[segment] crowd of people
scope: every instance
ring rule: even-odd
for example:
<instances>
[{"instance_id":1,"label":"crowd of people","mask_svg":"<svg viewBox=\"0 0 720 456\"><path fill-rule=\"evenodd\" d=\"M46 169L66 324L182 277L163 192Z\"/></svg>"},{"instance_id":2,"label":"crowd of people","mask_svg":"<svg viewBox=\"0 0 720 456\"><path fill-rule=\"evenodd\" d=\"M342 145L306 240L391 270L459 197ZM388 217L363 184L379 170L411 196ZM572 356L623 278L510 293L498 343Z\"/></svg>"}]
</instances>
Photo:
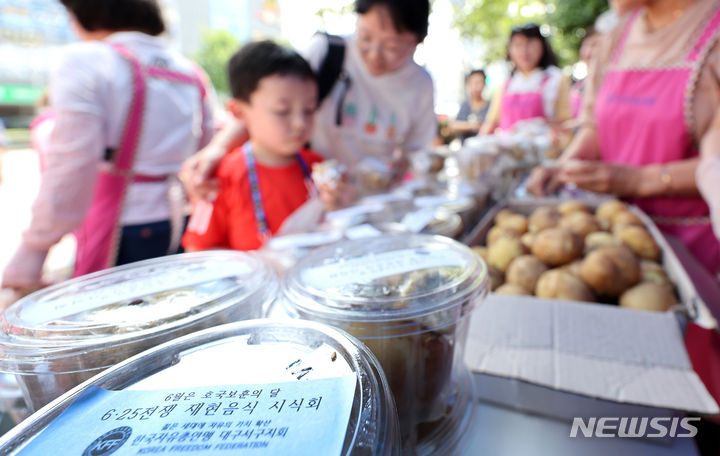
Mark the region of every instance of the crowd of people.
<instances>
[{"instance_id":1,"label":"crowd of people","mask_svg":"<svg viewBox=\"0 0 720 456\"><path fill-rule=\"evenodd\" d=\"M437 132L432 78L413 58L416 48L427 37L430 8L429 0L355 0L356 30L345 38L318 33L308 48L300 52L269 41L248 43L229 60L228 73L232 96L226 108L233 115L221 131L214 131L212 114L213 90L201 69L169 47L159 36L166 29L155 0L60 0L67 9L80 42L70 45L51 77L49 111L54 125L42 148L43 176L31 223L2 277L2 286L26 293L41 287L41 269L49 248L67 233L74 232L78 242L75 275L82 275L111 266L182 251L222 248L254 251L280 230L284 220L309 200L317 197L326 208L337 207L368 169L383 169L399 180L407 170L409 154L430 148ZM560 68L548 38L536 23L513 27L508 39L509 76L488 101L485 70L472 70L465 79L468 97L449 129L462 138L511 130L519 121L541 118L556 129L572 123L575 137L553 165L536 168L526 186L534 196L550 195L565 185L630 200L651 216L662 231L678 237L714 277L720 272L720 9L716 0L624 0L610 2L619 20L613 29L587 33L579 56L589 64L589 77L573 85ZM315 185L312 178L313 165L331 159L346 171L339 183ZM193 203L189 223L178 187L179 174ZM720 397L720 374L715 360L706 383ZM708 364L707 353L690 353L696 364Z\"/></svg>"}]
</instances>

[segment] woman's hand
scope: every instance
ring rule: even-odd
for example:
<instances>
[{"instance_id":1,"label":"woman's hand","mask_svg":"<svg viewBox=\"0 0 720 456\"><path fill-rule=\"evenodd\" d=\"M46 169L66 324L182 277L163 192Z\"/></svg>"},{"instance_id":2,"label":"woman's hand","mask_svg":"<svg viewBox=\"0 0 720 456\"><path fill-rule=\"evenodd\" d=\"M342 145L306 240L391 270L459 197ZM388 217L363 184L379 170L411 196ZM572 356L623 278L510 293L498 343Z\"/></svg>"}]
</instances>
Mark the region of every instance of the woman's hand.
<instances>
[{"instance_id":1,"label":"woman's hand","mask_svg":"<svg viewBox=\"0 0 720 456\"><path fill-rule=\"evenodd\" d=\"M638 196L638 189L642 179L641 168L632 166L607 163L602 161L592 161L570 160L560 164L558 178L561 183L574 185L581 189L598 193L610 194L621 197L627 197Z\"/></svg>"},{"instance_id":2,"label":"woman's hand","mask_svg":"<svg viewBox=\"0 0 720 456\"><path fill-rule=\"evenodd\" d=\"M212 177L220 161L225 154L225 151L210 145L204 149L187 159L184 163L178 175L190 199L196 198L212 202L217 196L219 189L219 183L218 179Z\"/></svg>"},{"instance_id":3,"label":"woman's hand","mask_svg":"<svg viewBox=\"0 0 720 456\"><path fill-rule=\"evenodd\" d=\"M526 186L527 190L532 194L538 197L548 196L559 190L562 184L558 179L559 169L555 167L537 166L531 173Z\"/></svg>"},{"instance_id":4,"label":"woman's hand","mask_svg":"<svg viewBox=\"0 0 720 456\"><path fill-rule=\"evenodd\" d=\"M42 278L43 265L47 255L47 250L31 248L22 243L21 245L5 268L2 279L2 284L0 288L13 290L17 297L21 297L37 290L43 287Z\"/></svg>"},{"instance_id":5,"label":"woman's hand","mask_svg":"<svg viewBox=\"0 0 720 456\"><path fill-rule=\"evenodd\" d=\"M213 201L217 196L219 185L218 180L213 178L215 172L222 158L229 152L240 146L249 139L247 132L242 124L237 119L230 119L220 133L219 131L207 146L185 161L178 175L184 186L189 197L203 199L207 201Z\"/></svg>"}]
</instances>

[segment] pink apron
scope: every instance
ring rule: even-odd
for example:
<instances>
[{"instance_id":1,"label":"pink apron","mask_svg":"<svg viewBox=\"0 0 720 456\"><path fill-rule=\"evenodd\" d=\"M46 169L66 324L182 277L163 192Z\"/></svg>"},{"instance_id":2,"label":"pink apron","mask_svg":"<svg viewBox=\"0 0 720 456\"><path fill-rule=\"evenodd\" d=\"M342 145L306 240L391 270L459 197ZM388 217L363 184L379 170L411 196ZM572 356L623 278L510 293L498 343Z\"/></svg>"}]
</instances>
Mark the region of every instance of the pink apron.
<instances>
[{"instance_id":1,"label":"pink apron","mask_svg":"<svg viewBox=\"0 0 720 456\"><path fill-rule=\"evenodd\" d=\"M691 50L684 62L671 68L651 68L632 70L618 70L616 65L622 53L630 28L639 15L639 11L631 18L616 50L604 82L597 96L595 112L603 157L606 162L639 166L676 161L699 156L691 132L691 118L685 111L690 109L696 77L709 47L714 41L720 25L720 10L712 19ZM720 268L720 245L714 235L710 223L708 205L699 197L652 197L632 200L655 220L660 229L681 239L688 248L714 276Z\"/></svg>"},{"instance_id":2,"label":"pink apron","mask_svg":"<svg viewBox=\"0 0 720 456\"><path fill-rule=\"evenodd\" d=\"M652 68L620 70L617 65L632 26L640 14L640 10L635 13L628 23L614 55L606 77L597 97L595 114L604 161L639 166L656 163L664 163L696 157L699 153L691 132L692 119L690 113L696 80L708 52L717 37L720 26L720 8L718 8L682 63L670 68ZM720 244L713 234L709 218L709 210L702 197L655 197L632 200L655 220L660 229L679 238L714 277L720 266ZM685 332L685 343L694 368L713 396L720 401L720 335L717 331L704 329L690 321Z\"/></svg>"},{"instance_id":3,"label":"pink apron","mask_svg":"<svg viewBox=\"0 0 720 456\"><path fill-rule=\"evenodd\" d=\"M96 182L92 203L81 225L74 233L77 239L76 265L74 273L75 277L111 267L115 264L121 231L120 220L128 187L133 182L165 182L170 176L152 176L138 175L133 172L133 166L142 130L146 98L146 77L164 78L178 83L197 85L204 99L206 91L198 77L170 71L163 68L142 65L129 49L115 43L108 44L130 64L132 73L133 89L132 97L122 138L111 163L111 169L100 171Z\"/></svg>"},{"instance_id":4,"label":"pink apron","mask_svg":"<svg viewBox=\"0 0 720 456\"><path fill-rule=\"evenodd\" d=\"M550 75L545 74L543 78L538 92L514 93L508 93L508 89L512 78L507 81L504 90L501 103L501 110L500 129L504 131L509 130L519 121L537 118L546 118L543 101L543 93Z\"/></svg>"}]
</instances>

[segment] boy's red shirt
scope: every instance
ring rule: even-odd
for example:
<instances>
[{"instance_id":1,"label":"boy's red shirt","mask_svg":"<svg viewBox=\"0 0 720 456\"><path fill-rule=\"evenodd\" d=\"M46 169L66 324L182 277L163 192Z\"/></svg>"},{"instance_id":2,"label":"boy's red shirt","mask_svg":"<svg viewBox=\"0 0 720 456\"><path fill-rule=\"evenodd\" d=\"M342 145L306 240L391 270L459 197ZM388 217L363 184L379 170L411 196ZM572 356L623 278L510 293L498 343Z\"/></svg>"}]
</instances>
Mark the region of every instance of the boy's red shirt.
<instances>
[{"instance_id":1,"label":"boy's red shirt","mask_svg":"<svg viewBox=\"0 0 720 456\"><path fill-rule=\"evenodd\" d=\"M263 240L258 230L252 198L245 156L242 148L238 148L223 158L217 172L220 187L218 197L212 204L212 213L197 205L193 208L193 212L182 242L185 249L202 250L214 248L224 248L238 250L254 250L263 246ZM277 232L286 218L308 200L309 194L305 176L299 163L295 161L288 165L279 167L270 167L256 161L259 186L269 228L273 235ZM322 157L311 150L300 150L300 154L310 170L314 164L323 161Z\"/></svg>"}]
</instances>

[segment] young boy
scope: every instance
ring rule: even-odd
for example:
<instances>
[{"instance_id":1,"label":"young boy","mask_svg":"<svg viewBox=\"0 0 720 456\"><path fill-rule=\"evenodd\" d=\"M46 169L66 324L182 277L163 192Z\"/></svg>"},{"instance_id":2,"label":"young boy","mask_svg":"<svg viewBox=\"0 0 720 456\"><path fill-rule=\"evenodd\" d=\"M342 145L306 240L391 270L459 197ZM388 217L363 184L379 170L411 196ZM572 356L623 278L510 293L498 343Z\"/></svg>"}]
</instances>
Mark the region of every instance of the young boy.
<instances>
[{"instance_id":1,"label":"young boy","mask_svg":"<svg viewBox=\"0 0 720 456\"><path fill-rule=\"evenodd\" d=\"M213 203L196 202L182 245L189 251L224 248L239 250L252 250L260 248L271 235L277 232L285 219L308 200L312 186L310 174L313 164L323 161L320 156L304 148L311 138L317 104L317 85L315 75L306 61L294 51L269 41L261 41L246 45L231 58L228 67L232 98L227 105L228 111L246 127L250 140L223 158L218 168L219 192Z\"/></svg>"}]
</instances>

